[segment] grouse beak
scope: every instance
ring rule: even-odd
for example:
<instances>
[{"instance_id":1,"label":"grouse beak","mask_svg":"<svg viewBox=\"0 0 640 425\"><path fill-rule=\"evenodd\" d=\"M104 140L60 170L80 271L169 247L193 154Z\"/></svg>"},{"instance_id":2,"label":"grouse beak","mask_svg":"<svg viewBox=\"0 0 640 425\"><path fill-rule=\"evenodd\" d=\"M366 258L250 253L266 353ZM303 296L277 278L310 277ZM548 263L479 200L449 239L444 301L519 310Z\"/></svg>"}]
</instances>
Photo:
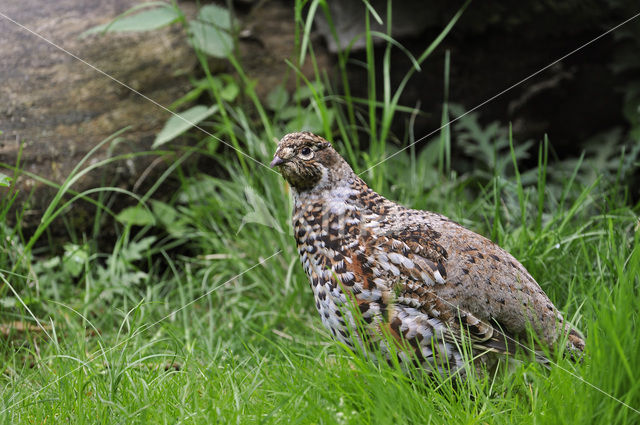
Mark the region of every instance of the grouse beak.
<instances>
[{"instance_id":1,"label":"grouse beak","mask_svg":"<svg viewBox=\"0 0 640 425\"><path fill-rule=\"evenodd\" d=\"M283 164L285 162L279 156L275 155L271 163L270 162L270 167L272 168L279 165Z\"/></svg>"}]
</instances>

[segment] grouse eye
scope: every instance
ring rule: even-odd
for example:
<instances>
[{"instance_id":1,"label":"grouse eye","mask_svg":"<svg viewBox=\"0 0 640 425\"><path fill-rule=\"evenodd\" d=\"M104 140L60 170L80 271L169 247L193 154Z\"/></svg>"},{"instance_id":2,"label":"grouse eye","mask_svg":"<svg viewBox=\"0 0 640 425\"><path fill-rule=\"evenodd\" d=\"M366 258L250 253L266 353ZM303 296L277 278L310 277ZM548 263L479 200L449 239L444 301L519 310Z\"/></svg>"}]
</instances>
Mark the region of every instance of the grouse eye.
<instances>
[{"instance_id":1,"label":"grouse eye","mask_svg":"<svg viewBox=\"0 0 640 425\"><path fill-rule=\"evenodd\" d=\"M310 159L313 155L313 151L308 147L303 147L300 152L300 156L304 159Z\"/></svg>"}]
</instances>

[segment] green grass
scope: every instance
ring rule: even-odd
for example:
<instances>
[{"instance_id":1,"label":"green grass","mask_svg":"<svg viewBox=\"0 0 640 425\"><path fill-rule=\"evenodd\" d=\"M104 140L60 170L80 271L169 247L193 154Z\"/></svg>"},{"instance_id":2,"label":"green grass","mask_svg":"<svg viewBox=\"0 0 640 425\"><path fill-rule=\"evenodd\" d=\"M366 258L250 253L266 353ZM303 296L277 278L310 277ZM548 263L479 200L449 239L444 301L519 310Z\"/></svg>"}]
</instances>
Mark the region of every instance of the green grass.
<instances>
[{"instance_id":1,"label":"green grass","mask_svg":"<svg viewBox=\"0 0 640 425\"><path fill-rule=\"evenodd\" d=\"M147 193L132 195L141 202L124 213L113 212L116 190L107 184L97 192L73 193L72 184L83 172L79 166L60 188L35 235L43 238L24 238L19 225L11 229L0 220L0 328L15 320L32 326L0 336L0 420L4 423L360 423L509 424L640 423L640 415L609 396L640 410L638 306L640 302L640 206L629 206L624 178L637 162L637 149L626 155L587 155L576 162L548 162L548 142L539 143L539 166L529 171L518 168L527 151L499 124L481 126L473 113L462 118L445 134L430 141L421 149L406 149L363 175L379 192L408 206L436 210L491 238L519 258L559 308L588 336L584 362L576 364L560 357L549 369L527 362L505 361L495 375L474 377L462 383L440 378L426 379L417 371L407 372L396 366L370 362L332 342L320 321L290 233L290 194L281 177L232 150L221 147L218 137L264 164L269 162L276 146L271 138L302 127L325 133L358 171L366 170L416 140L409 128L404 138L389 134L390 122L422 112L398 105L390 88L383 88L383 99L376 99L373 84L368 99L353 99L344 83L339 91L334 81L318 69L314 82L304 78L290 62L300 86L292 96L277 88L263 106L236 56L229 57L236 77L212 76L202 52L198 52L206 77L195 90L222 110L201 124L213 137L195 133L193 145L144 154L163 155L172 166ZM87 197L100 207L92 232L82 235L70 227L70 241L63 247L42 245L48 227L71 221L66 202L86 202ZM314 61L308 37L309 18L297 3L298 48ZM105 226L114 226L118 238L109 249L99 248L95 238ZM200 171L189 158L195 154L216 167L213 177ZM451 144L469 154L462 166L450 166ZM447 105L442 122L464 113L455 105ZM0 198L0 218L8 213L13 197ZM178 189L159 200L150 198L169 185ZM222 95L225 84L239 87L238 97ZM126 155L99 163L89 172L99 172L102 164L130 159ZM439 42L434 42L417 61L421 63ZM372 48L367 49L367 61L375 61ZM339 57L339 67L346 67L347 55ZM312 2L317 10L325 10L322 2Z\"/></svg>"},{"instance_id":2,"label":"green grass","mask_svg":"<svg viewBox=\"0 0 640 425\"><path fill-rule=\"evenodd\" d=\"M37 330L2 340L3 365L2 416L6 423L41 423L59 419L75 423L209 422L274 423L288 421L306 423L507 423L633 423L639 416L591 387L589 383L637 408L640 401L637 361L640 354L637 326L638 289L640 269L640 237L637 231L637 210L610 202L613 189L601 182L585 190L566 188L577 195L562 208L545 198L540 228L527 211L537 211L538 203L533 187L523 188L508 180L500 193L500 199L524 197L525 223L517 210L495 209L490 186L484 198L471 199L455 186L446 200L433 191L427 202L485 234L496 228L497 240L520 258L551 297L587 335L587 355L581 365L562 359L549 370L526 362L501 369L497 376L471 379L456 390L451 384L410 379L394 366L376 365L331 343L315 312L307 282L298 263L291 236L264 225L249 222L236 234L244 216L258 204L247 206L244 180L223 180L200 176L185 179L173 206L182 214L173 236L188 240L190 255L163 256L162 244L169 244L173 238L157 239L150 249L138 246L147 236L132 236L125 231L118 247L107 258L118 257L123 264L111 266L99 256L88 256L81 278L74 285L55 283L67 292L50 298L42 293L35 307L53 340ZM285 230L288 206L286 189L278 176L257 169L253 189L259 191L275 221ZM57 274L41 271L40 288L51 285ZM4 266L3 276L15 285L28 275L10 275ZM17 308L5 310L28 322L29 314ZM283 251L240 276L236 276L279 250ZM146 254L138 258L134 251L142 249Z\"/></svg>"}]
</instances>

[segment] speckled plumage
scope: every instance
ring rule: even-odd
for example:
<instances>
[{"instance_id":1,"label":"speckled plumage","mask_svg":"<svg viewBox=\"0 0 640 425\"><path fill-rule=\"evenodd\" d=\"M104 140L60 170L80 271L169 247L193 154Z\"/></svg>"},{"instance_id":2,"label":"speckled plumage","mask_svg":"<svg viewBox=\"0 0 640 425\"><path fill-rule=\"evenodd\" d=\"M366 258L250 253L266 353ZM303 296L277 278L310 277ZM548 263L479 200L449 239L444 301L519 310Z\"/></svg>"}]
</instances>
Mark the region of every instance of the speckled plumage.
<instances>
[{"instance_id":1,"label":"speckled plumage","mask_svg":"<svg viewBox=\"0 0 640 425\"><path fill-rule=\"evenodd\" d=\"M383 353L389 352L388 339L380 336L385 333L398 344L401 360L414 358L424 365L450 371L461 370L463 357L459 349L461 341L471 342L475 356L485 353L513 354L517 340L525 340L528 325L534 331L540 343L551 348L566 332L569 352L580 355L585 342L563 319L560 313L524 267L511 255L489 240L436 213L409 209L386 199L369 188L325 139L308 132L286 134L279 144L271 166L277 166L292 188L294 198L293 227L301 261L310 282L323 323L337 340L352 346L355 327L352 313L346 305L348 297L353 300L366 324L367 343L377 343Z\"/></svg>"}]
</instances>

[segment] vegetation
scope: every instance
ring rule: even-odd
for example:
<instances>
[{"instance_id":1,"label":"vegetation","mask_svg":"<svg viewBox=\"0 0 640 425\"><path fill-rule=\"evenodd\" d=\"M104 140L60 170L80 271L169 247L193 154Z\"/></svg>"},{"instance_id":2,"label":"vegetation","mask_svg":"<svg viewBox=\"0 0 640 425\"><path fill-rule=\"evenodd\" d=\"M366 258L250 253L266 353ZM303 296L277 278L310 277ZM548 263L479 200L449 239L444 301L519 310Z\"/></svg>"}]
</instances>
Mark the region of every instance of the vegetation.
<instances>
[{"instance_id":1,"label":"vegetation","mask_svg":"<svg viewBox=\"0 0 640 425\"><path fill-rule=\"evenodd\" d=\"M350 52L338 56L341 80L335 81L318 67L313 81L298 72L301 61L315 61L309 34L314 13L327 13L323 1L296 2L298 57L291 61L291 72L299 85L292 95L278 85L262 104L233 49L237 28L227 9L204 5L197 19L189 22L174 4L152 2L99 31L148 30L175 22L183 24L202 66L202 79L194 79L193 90L170 107L187 119L170 118L149 154L164 156L170 166L146 194L133 194L107 185L81 194L72 190L74 181L85 172L99 172L103 163L127 160L127 155L90 165L91 152L63 183L33 236L22 235L19 223L24 210L15 204L12 189L0 201L0 393L0 418L3 423L378 423L520 423L593 423L622 424L640 422L638 307L640 303L640 206L631 206L624 179L638 164L638 149L586 155L574 161L548 163L548 141L518 143L497 123L484 126L459 106L446 104L441 135L416 146L410 118L423 112L397 104L404 83L394 89L389 83L389 50L398 47L388 34L366 33L370 89L368 99L352 98L344 75ZM391 364L371 362L331 342L319 319L290 234L288 190L281 177L267 167L275 148L274 137L302 128L324 134L376 190L408 206L438 211L491 238L519 258L553 300L587 336L587 351L582 364L557 357L551 367L511 360L503 363L496 373L456 383L443 378L425 379ZM70 204L90 201L99 207L94 228L81 235L70 223ZM419 57L413 57L408 80L455 24L464 7ZM49 227L68 224L69 240L62 251L46 240ZM223 56L230 62L232 73L213 75L208 65L207 56ZM105 226L115 226L118 237L107 252L95 242ZM202 173L188 158L195 154L217 165L214 175ZM527 171L517 168L532 149L538 152L538 167ZM116 195L134 197L136 206L114 212ZM390 134L391 121L406 120L407 133L401 136ZM372 37L382 37L387 44L382 59L375 56ZM452 145L466 153L466 160L451 164ZM165 186L177 189L165 198L151 198ZM18 226L8 227L4 221L8 213L17 214ZM376 79L374 61L382 61L382 80ZM180 134L189 144L166 146ZM11 185L11 177L0 173L0 185ZM382 98L377 97L376 81L383 81ZM372 9L366 20L380 18ZM102 143L117 142L117 134Z\"/></svg>"}]
</instances>

